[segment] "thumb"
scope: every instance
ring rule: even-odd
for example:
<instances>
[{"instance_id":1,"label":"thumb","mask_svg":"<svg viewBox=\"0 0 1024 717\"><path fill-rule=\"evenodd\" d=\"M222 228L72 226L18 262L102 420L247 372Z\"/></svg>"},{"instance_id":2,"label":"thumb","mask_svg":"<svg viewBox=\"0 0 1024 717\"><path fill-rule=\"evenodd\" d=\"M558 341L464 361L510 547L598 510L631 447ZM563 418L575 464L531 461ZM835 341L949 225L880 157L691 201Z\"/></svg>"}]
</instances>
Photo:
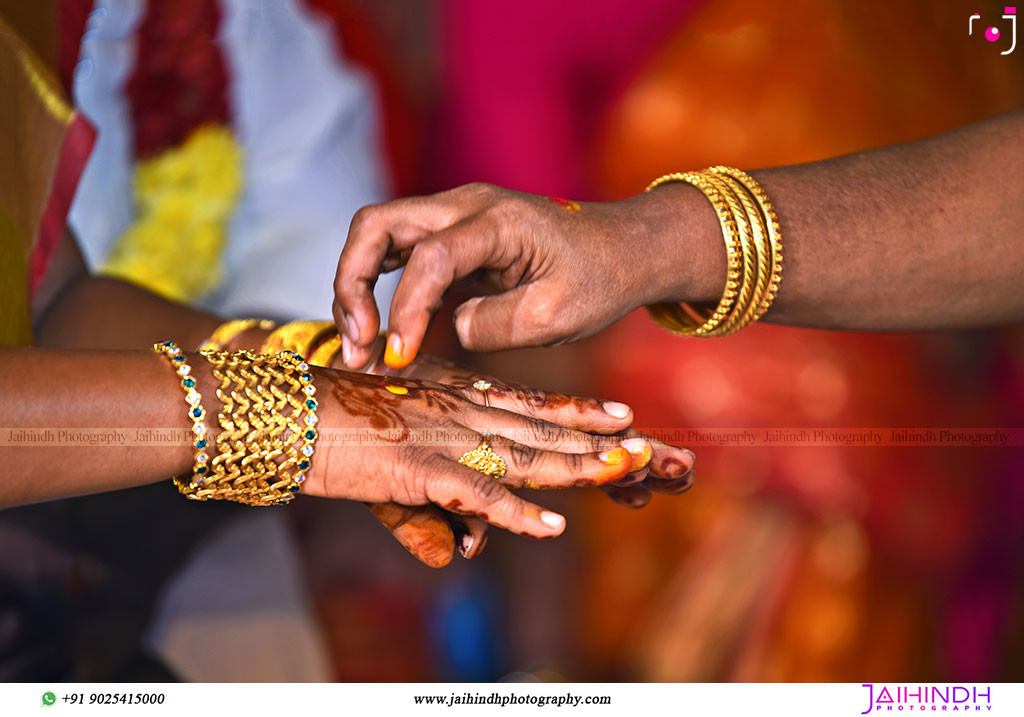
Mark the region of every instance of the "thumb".
<instances>
[{"instance_id":1,"label":"thumb","mask_svg":"<svg viewBox=\"0 0 1024 717\"><path fill-rule=\"evenodd\" d=\"M508 291L491 296L475 297L465 302L456 309L454 317L456 330L461 344L468 350L484 352L543 345L559 337L553 333L551 303L538 294L536 284L518 286Z\"/></svg>"}]
</instances>

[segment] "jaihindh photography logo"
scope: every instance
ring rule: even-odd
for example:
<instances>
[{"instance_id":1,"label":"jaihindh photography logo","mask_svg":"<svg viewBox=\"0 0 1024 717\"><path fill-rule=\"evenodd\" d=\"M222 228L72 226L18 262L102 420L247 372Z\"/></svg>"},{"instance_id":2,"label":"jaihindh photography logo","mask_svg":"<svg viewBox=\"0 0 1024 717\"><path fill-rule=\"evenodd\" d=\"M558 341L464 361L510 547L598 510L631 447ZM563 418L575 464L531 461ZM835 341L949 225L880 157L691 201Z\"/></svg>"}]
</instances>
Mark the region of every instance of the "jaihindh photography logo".
<instances>
[{"instance_id":1,"label":"jaihindh photography logo","mask_svg":"<svg viewBox=\"0 0 1024 717\"><path fill-rule=\"evenodd\" d=\"M954 712L958 714L964 712L989 712L992 708L991 685L949 685L935 686L923 685L913 686L864 683L862 694L866 700L867 708L860 713L864 715L879 712Z\"/></svg>"}]
</instances>

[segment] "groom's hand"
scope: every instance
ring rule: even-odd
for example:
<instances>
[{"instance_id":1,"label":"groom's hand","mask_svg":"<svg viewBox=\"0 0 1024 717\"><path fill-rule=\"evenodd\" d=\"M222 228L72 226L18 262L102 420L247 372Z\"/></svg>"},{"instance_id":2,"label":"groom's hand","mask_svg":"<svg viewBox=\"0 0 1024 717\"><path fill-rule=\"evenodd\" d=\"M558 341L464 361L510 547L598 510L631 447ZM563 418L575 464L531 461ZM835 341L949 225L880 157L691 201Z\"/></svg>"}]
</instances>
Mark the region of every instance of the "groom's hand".
<instances>
[{"instance_id":1,"label":"groom's hand","mask_svg":"<svg viewBox=\"0 0 1024 717\"><path fill-rule=\"evenodd\" d=\"M597 332L639 306L653 302L680 300L680 279L693 271L693 246L686 247L690 263L681 262L683 218L679 198L688 196L689 189L671 186L621 202L581 204L520 193L481 184L472 184L431 196L402 199L361 209L354 217L336 274L334 313L339 330L347 341L348 367L358 367L367 361L381 321L371 292L379 273L406 266L391 305L386 363L393 368L405 367L415 358L430 320L451 284L482 271L498 286L499 294L473 297L457 308L455 323L461 343L468 349L482 351L555 344L580 339Z\"/></svg>"}]
</instances>

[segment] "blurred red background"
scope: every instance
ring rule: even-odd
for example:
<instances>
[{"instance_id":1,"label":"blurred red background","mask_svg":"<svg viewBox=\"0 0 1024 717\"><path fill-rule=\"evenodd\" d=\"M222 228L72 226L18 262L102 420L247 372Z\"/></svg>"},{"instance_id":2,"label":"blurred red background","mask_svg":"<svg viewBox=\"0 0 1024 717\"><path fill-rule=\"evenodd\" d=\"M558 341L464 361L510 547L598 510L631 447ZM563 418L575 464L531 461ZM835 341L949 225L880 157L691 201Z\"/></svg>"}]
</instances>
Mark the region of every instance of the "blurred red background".
<instances>
[{"instance_id":1,"label":"blurred red background","mask_svg":"<svg viewBox=\"0 0 1024 717\"><path fill-rule=\"evenodd\" d=\"M458 672L489 679L516 669L518 678L596 680L1018 680L1024 672L1022 523L1024 463L1017 449L953 447L692 447L697 454L698 485L683 497L658 497L645 509L631 513L594 495L558 496L558 507L569 512L570 532L559 548L495 534L485 556L458 574L465 600L484 603L496 644L480 647L491 673ZM486 181L538 193L608 201L629 196L663 173L723 163L750 168L804 162L922 137L1021 106L1024 92L1020 53L1006 57L966 30L977 3L920 1L646 2L481 3L450 0L434 4L428 37L409 29L402 2L355 3L383 39L403 46L387 59L420 119L409 129L423 154L398 158L419 169L410 191L431 191L470 181ZM642 428L1022 426L1024 347L1019 330L921 335L833 334L760 325L728 339L709 341L675 339L639 312L583 345L480 357L458 351L448 320L438 320L429 339L432 349L526 384L629 401ZM430 666L379 672L380 680L450 676L453 663L437 651L458 650L436 636L447 624L441 607L414 640ZM453 584L443 576L418 588L444 606ZM359 678L344 665L340 677Z\"/></svg>"}]
</instances>

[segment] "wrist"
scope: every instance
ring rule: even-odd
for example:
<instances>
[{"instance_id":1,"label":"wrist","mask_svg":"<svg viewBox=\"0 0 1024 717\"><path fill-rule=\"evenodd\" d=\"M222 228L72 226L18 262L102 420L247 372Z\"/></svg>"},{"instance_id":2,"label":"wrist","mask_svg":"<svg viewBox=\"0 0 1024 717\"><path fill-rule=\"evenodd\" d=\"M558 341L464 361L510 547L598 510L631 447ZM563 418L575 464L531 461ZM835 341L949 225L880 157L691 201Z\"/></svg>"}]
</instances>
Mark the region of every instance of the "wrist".
<instances>
[{"instance_id":1,"label":"wrist","mask_svg":"<svg viewBox=\"0 0 1024 717\"><path fill-rule=\"evenodd\" d=\"M697 304L713 304L719 300L724 289L727 268L726 253L719 222L713 207L699 190L684 182L670 182L628 200L635 212L636 240L654 260L649 265L642 304L687 302Z\"/></svg>"}]
</instances>

